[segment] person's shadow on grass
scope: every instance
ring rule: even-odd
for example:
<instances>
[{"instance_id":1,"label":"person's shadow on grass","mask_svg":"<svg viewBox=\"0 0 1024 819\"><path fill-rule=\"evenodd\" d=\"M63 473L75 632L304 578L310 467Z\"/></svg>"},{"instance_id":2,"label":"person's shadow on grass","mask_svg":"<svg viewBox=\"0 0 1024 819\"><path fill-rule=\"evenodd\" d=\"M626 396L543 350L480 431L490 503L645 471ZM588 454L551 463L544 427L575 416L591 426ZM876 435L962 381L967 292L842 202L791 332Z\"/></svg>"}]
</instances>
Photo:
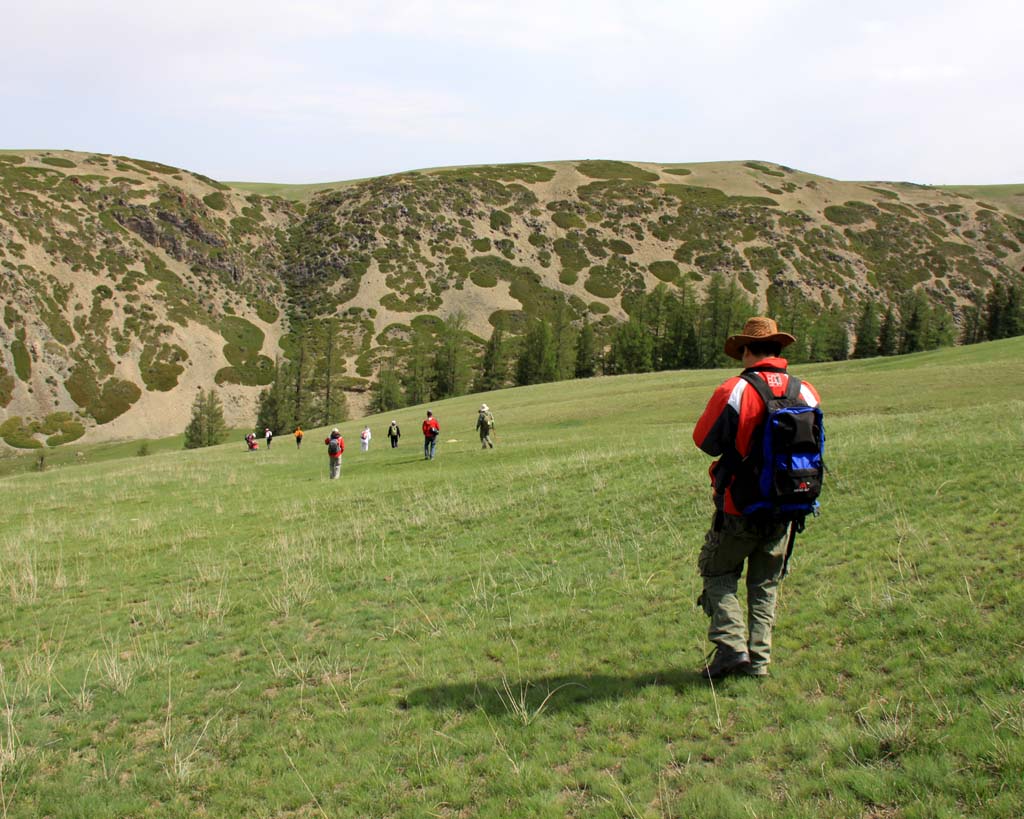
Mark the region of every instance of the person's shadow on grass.
<instances>
[{"instance_id":1,"label":"person's shadow on grass","mask_svg":"<svg viewBox=\"0 0 1024 819\"><path fill-rule=\"evenodd\" d=\"M507 678L499 678L417 688L398 701L401 709L420 708L471 710L479 709L491 715L513 714L526 719L545 711L571 710L599 700L612 700L634 695L644 688L656 685L676 689L709 685L698 672L678 669L666 670L630 676L597 674L559 675L519 681Z\"/></svg>"}]
</instances>

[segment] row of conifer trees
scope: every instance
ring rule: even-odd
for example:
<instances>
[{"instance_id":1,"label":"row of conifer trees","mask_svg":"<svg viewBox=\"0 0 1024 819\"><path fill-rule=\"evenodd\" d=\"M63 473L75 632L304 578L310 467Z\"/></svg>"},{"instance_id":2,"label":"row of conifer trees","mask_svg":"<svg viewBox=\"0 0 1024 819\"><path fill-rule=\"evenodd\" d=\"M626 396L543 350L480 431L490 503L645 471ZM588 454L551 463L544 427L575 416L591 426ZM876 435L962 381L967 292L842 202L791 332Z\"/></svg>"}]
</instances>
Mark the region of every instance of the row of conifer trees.
<instances>
[{"instance_id":1,"label":"row of conifer trees","mask_svg":"<svg viewBox=\"0 0 1024 819\"><path fill-rule=\"evenodd\" d=\"M722 351L726 337L740 328L746 317L758 312L748 292L717 274L699 299L689 287L658 286L652 292L623 297L627 321L590 323L579 319L565 301L555 305L545 319L532 318L513 329L499 322L486 342L469 332L465 315L455 313L442 322L414 324L406 341L376 352L370 407L376 413L473 392L599 375L730 366ZM852 316L838 306L811 302L795 287L769 287L767 312L798 340L785 351L791 363L888 356L1024 334L1024 285L995 283L983 302L964 312L959 330L949 311L914 291L896 305L863 301ZM277 363L272 384L260 395L256 426L280 432L335 423L348 417L346 390L353 386L345 376L336 323L329 320L296 325L291 335L287 357ZM198 397L185 444L201 446L219 435L212 391Z\"/></svg>"}]
</instances>

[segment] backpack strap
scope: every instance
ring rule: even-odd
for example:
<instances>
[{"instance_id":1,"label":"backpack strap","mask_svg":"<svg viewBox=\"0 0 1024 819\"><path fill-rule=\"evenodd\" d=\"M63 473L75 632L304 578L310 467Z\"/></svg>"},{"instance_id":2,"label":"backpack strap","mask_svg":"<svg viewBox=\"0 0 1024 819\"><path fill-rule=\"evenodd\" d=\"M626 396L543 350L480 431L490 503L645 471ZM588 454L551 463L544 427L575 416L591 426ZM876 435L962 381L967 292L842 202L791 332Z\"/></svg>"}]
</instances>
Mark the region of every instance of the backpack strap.
<instances>
[{"instance_id":1,"label":"backpack strap","mask_svg":"<svg viewBox=\"0 0 1024 819\"><path fill-rule=\"evenodd\" d=\"M805 521L802 517L791 522L789 529L789 534L786 552L780 577L780 582L787 577L789 562L794 550L796 535L804 531L805 525Z\"/></svg>"}]
</instances>

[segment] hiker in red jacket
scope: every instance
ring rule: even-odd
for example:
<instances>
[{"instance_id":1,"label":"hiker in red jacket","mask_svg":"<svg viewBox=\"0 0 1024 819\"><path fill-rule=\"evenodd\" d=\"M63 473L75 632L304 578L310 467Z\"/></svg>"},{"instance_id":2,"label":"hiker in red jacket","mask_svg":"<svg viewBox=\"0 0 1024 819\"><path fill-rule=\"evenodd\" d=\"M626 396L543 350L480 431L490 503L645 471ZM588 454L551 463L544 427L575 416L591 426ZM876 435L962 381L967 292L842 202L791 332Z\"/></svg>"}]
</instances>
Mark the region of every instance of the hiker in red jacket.
<instances>
[{"instance_id":1,"label":"hiker in red jacket","mask_svg":"<svg viewBox=\"0 0 1024 819\"><path fill-rule=\"evenodd\" d=\"M424 458L428 460L433 459L435 452L437 438L439 434L439 423L432 413L429 409L426 414L426 418L422 425L422 429L424 436Z\"/></svg>"},{"instance_id":2,"label":"hiker in red jacket","mask_svg":"<svg viewBox=\"0 0 1024 819\"><path fill-rule=\"evenodd\" d=\"M715 648L715 658L701 670L704 677L715 679L734 674L762 677L768 674L778 586L785 572L788 522L758 521L742 515L744 493L750 494L747 456L761 439L761 430L767 414L767 406L755 387L739 375L729 378L715 390L693 431L693 441L704 453L718 458L710 468L715 514L697 562L704 585L698 603L711 619L708 635ZM724 351L728 356L742 362L745 374L762 379L775 397L785 395L790 378L781 350L796 340L791 334L779 332L775 321L763 316L748 319L741 333L728 337ZM809 383L800 382L799 399L808 406L819 406L819 395ZM745 617L736 592L746 563L747 612Z\"/></svg>"},{"instance_id":3,"label":"hiker in red jacket","mask_svg":"<svg viewBox=\"0 0 1024 819\"><path fill-rule=\"evenodd\" d=\"M329 478L334 479L338 478L340 474L341 457L344 450L344 441L338 429L334 428L325 442L328 449L329 463Z\"/></svg>"}]
</instances>

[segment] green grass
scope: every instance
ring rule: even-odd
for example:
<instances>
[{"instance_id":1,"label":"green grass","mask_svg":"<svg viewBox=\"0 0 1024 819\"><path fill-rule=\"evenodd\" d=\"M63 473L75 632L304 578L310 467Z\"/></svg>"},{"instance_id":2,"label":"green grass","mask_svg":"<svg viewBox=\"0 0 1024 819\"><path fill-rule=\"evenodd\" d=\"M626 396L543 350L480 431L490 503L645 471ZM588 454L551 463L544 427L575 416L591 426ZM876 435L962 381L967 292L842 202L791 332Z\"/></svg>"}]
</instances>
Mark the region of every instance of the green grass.
<instances>
[{"instance_id":1,"label":"green grass","mask_svg":"<svg viewBox=\"0 0 1024 819\"><path fill-rule=\"evenodd\" d=\"M1019 517L1024 338L921 355L802 368L825 397L830 469L822 515L799 540L792 573L781 590L773 676L761 682L738 678L710 688L695 675L706 647L694 564L708 518L707 461L690 443L691 426L712 388L733 370L602 378L487 394L497 419L498 449L481 453L472 427L481 395L435 403L443 434L436 461L423 463L416 433L422 408L368 420L377 437L368 455L354 446L362 420L341 425L349 446L339 482L327 481L322 429L309 431L302 451L282 435L271 450L245 454L240 438L210 450L175 452L153 443L150 456L105 460L0 479L7 504L0 541L2 658L0 752L4 816L384 816L1019 817L1024 811L1024 682L1019 624L1024 613ZM379 444L391 416L406 434L398 451Z\"/></svg>"},{"instance_id":2,"label":"green grass","mask_svg":"<svg viewBox=\"0 0 1024 819\"><path fill-rule=\"evenodd\" d=\"M1001 185L948 185L936 186L942 190L962 194L986 202L993 202L1020 216L1024 217L1024 184L1005 184Z\"/></svg>"}]
</instances>

